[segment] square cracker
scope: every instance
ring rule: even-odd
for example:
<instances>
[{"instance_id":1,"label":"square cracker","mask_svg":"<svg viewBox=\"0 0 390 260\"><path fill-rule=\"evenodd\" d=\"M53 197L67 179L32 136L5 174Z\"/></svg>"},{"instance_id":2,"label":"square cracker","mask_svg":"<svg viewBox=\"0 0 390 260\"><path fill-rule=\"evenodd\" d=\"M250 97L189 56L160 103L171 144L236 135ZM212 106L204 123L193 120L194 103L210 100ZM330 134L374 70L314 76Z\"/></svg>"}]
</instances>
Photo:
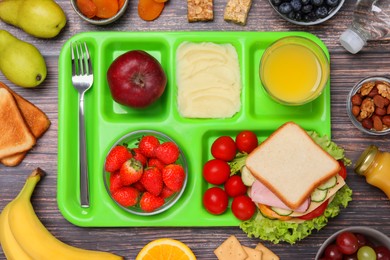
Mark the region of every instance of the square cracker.
<instances>
[{"instance_id":1,"label":"square cracker","mask_svg":"<svg viewBox=\"0 0 390 260\"><path fill-rule=\"evenodd\" d=\"M262 260L262 251L256 250L252 248L244 246L242 246L245 251L247 254L247 258L244 260Z\"/></svg>"},{"instance_id":2,"label":"square cracker","mask_svg":"<svg viewBox=\"0 0 390 260\"><path fill-rule=\"evenodd\" d=\"M273 252L268 248L263 245L262 243L258 243L256 247L255 246L255 250L261 251L262 253L262 259L265 260L279 260L279 257Z\"/></svg>"},{"instance_id":3,"label":"square cracker","mask_svg":"<svg viewBox=\"0 0 390 260\"><path fill-rule=\"evenodd\" d=\"M217 257L220 260L243 260L247 258L247 254L236 237L232 235L227 239L216 249L215 249L214 253Z\"/></svg>"}]
</instances>

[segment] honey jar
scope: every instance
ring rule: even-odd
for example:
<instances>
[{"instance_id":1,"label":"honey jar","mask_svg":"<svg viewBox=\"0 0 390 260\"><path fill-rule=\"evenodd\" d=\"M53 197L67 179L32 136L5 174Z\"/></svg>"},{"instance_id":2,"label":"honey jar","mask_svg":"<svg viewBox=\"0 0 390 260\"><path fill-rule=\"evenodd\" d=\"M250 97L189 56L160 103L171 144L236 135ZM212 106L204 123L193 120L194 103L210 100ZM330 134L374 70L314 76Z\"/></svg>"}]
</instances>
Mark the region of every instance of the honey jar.
<instances>
[{"instance_id":1,"label":"honey jar","mask_svg":"<svg viewBox=\"0 0 390 260\"><path fill-rule=\"evenodd\" d=\"M387 197L390 198L390 153L380 151L376 145L370 145L361 155L357 161L354 169L357 174L365 176L368 183L379 188L386 193Z\"/></svg>"}]
</instances>

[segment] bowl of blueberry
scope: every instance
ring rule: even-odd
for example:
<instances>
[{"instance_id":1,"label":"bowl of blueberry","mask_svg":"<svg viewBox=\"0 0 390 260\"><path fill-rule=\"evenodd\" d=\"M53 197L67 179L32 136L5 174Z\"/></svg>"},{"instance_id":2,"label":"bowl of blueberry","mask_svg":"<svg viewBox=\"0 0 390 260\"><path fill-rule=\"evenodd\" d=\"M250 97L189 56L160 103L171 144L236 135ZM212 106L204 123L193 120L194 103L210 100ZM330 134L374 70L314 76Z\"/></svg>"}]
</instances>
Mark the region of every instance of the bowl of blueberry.
<instances>
[{"instance_id":1,"label":"bowl of blueberry","mask_svg":"<svg viewBox=\"0 0 390 260\"><path fill-rule=\"evenodd\" d=\"M269 0L270 4L278 14L286 20L292 23L300 25L313 25L322 23L326 21L335 15L343 5L345 0Z\"/></svg>"}]
</instances>

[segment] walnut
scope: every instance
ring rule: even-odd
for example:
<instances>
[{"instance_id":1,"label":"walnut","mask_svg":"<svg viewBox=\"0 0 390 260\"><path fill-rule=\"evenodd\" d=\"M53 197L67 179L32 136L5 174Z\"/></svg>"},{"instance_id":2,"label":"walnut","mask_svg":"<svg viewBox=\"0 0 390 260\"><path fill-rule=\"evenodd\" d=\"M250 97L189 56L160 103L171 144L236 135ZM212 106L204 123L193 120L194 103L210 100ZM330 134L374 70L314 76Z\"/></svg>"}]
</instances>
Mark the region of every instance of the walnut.
<instances>
[{"instance_id":1,"label":"walnut","mask_svg":"<svg viewBox=\"0 0 390 260\"><path fill-rule=\"evenodd\" d=\"M362 101L361 108L360 117L363 119L371 116L375 110L375 107L374 102L372 98L366 98Z\"/></svg>"},{"instance_id":2,"label":"walnut","mask_svg":"<svg viewBox=\"0 0 390 260\"><path fill-rule=\"evenodd\" d=\"M390 85L386 84L383 82L384 83L379 83L377 84L378 92L380 95L386 98L390 99Z\"/></svg>"},{"instance_id":3,"label":"walnut","mask_svg":"<svg viewBox=\"0 0 390 260\"><path fill-rule=\"evenodd\" d=\"M360 92L362 96L367 96L371 91L375 85L375 82L371 81L367 82L364 82L359 91Z\"/></svg>"}]
</instances>

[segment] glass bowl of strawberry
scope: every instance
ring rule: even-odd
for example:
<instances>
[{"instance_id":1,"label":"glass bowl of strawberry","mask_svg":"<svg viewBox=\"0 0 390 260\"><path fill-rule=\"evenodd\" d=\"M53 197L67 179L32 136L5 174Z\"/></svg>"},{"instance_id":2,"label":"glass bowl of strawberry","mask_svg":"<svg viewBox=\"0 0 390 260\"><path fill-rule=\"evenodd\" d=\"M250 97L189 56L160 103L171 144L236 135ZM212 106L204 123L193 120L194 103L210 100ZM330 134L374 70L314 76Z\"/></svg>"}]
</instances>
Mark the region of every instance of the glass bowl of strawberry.
<instances>
[{"instance_id":1,"label":"glass bowl of strawberry","mask_svg":"<svg viewBox=\"0 0 390 260\"><path fill-rule=\"evenodd\" d=\"M185 189L187 181L187 164L185 156L183 152L175 141L166 134L152 130L138 130L127 134L120 138L112 145L105 158L103 169L103 173L105 185L110 196L117 205L126 211L136 215L140 215L145 216L158 214L169 209L179 200Z\"/></svg>"}]
</instances>

